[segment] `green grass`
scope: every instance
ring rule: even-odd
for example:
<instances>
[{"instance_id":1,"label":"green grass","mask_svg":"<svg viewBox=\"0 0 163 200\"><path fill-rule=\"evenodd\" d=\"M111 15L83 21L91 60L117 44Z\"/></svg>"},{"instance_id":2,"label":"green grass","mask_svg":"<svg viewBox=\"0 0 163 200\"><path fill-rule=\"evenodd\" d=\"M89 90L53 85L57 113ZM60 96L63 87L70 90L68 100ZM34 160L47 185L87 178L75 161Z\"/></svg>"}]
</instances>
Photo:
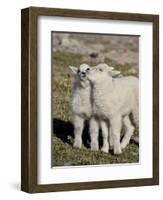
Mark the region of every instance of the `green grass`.
<instances>
[{"instance_id":1,"label":"green grass","mask_svg":"<svg viewBox=\"0 0 163 200\"><path fill-rule=\"evenodd\" d=\"M117 156L111 153L104 153L100 151L96 152L90 151L89 144L87 147L83 145L84 146L80 149L73 148L72 143L73 145L73 128L71 122L72 117L71 106L71 101L72 87L74 78L70 71L68 67L70 65L78 66L83 63L84 58L82 55L65 52L56 51L53 56L54 63L53 68L53 101L52 112L54 127L53 126L54 132L54 136L52 140L52 166L59 166L92 165L96 164L129 163L133 163L138 162L139 158L139 146L133 143L127 146L121 155ZM124 65L115 62L108 58L104 61L108 64L112 65L115 69L119 70L125 75L129 75L128 71L135 63L127 63ZM92 65L99 64L92 60L87 62L88 64ZM138 134L138 130L135 130L136 134Z\"/></svg>"},{"instance_id":2,"label":"green grass","mask_svg":"<svg viewBox=\"0 0 163 200\"><path fill-rule=\"evenodd\" d=\"M124 151L121 155L116 156L111 153L106 153L99 151L94 152L84 146L80 149L76 148L73 148L71 144L65 143L60 139L56 137L54 137L53 154L53 161L52 165L55 166L63 166L82 165L88 165L107 164L111 164L116 163L114 164L121 163L135 163L139 161L138 150L138 149L137 145L133 144L128 145Z\"/></svg>"}]
</instances>

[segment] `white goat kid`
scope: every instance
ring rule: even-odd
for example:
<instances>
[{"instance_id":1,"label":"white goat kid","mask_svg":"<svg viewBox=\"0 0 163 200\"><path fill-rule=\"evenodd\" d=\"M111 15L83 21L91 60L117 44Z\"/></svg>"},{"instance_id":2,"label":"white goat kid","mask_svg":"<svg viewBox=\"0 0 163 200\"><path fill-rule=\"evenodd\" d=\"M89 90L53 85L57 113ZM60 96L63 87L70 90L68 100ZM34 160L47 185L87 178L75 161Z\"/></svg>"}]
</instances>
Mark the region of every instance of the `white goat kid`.
<instances>
[{"instance_id":1,"label":"white goat kid","mask_svg":"<svg viewBox=\"0 0 163 200\"><path fill-rule=\"evenodd\" d=\"M101 69L93 68L95 69L91 69L87 76L92 86L91 93L93 101L93 105L92 109L93 111L93 115L97 118L102 119L110 122L111 134L113 140L114 154L121 154L121 149L125 148L129 142L134 129L132 125L128 116L131 112L133 115L134 121L138 126L138 118L139 120L138 113L138 78L131 76L113 79L112 77L120 72L116 71L109 71L107 74L105 70ZM126 132L124 136L121 145L120 142L120 134L122 126L122 119L126 129Z\"/></svg>"},{"instance_id":2,"label":"white goat kid","mask_svg":"<svg viewBox=\"0 0 163 200\"><path fill-rule=\"evenodd\" d=\"M75 135L74 143L74 147L76 147L81 148L82 142L82 134L84 126L84 121L86 120L90 120L89 129L91 141L91 150L97 151L99 148L98 140L99 132L99 128L101 127L103 138L103 147L100 149L105 152L108 152L109 148L108 139L108 128L107 124L103 121L95 120L92 116L92 109L91 88L90 83L87 78L86 75L90 70L90 66L86 64L82 64L79 68L72 66L69 67L76 76L75 82L74 83L72 99L72 111L74 115L74 121L73 119L74 129L74 137Z\"/></svg>"}]
</instances>

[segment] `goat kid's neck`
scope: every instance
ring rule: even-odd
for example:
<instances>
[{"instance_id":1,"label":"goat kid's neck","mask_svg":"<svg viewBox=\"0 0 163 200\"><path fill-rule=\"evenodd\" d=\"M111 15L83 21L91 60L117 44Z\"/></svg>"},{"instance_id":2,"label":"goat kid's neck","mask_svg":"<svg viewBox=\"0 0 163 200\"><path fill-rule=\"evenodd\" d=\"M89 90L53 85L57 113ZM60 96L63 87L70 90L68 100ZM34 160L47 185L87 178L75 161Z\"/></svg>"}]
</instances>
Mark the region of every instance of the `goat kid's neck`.
<instances>
[{"instance_id":1,"label":"goat kid's neck","mask_svg":"<svg viewBox=\"0 0 163 200\"><path fill-rule=\"evenodd\" d=\"M112 80L105 80L107 81L98 82L92 85L93 93L95 94L99 93L97 94L104 94L105 91L107 93L113 91L113 84Z\"/></svg>"},{"instance_id":2,"label":"goat kid's neck","mask_svg":"<svg viewBox=\"0 0 163 200\"><path fill-rule=\"evenodd\" d=\"M90 85L89 81L85 80L87 81L79 81L80 87L84 89L90 87Z\"/></svg>"}]
</instances>

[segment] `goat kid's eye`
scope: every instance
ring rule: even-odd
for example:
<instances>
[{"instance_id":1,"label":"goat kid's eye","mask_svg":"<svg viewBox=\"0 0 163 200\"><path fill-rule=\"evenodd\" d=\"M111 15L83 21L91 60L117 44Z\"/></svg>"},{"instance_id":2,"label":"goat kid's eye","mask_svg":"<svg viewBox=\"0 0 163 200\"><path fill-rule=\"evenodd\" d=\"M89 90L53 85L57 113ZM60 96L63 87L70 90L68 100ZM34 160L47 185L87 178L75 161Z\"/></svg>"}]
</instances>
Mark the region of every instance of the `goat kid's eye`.
<instances>
[{"instance_id":1,"label":"goat kid's eye","mask_svg":"<svg viewBox=\"0 0 163 200\"><path fill-rule=\"evenodd\" d=\"M90 69L91 68L87 68L86 71L88 72Z\"/></svg>"},{"instance_id":2,"label":"goat kid's eye","mask_svg":"<svg viewBox=\"0 0 163 200\"><path fill-rule=\"evenodd\" d=\"M98 70L101 72L103 72L103 70L101 69Z\"/></svg>"}]
</instances>

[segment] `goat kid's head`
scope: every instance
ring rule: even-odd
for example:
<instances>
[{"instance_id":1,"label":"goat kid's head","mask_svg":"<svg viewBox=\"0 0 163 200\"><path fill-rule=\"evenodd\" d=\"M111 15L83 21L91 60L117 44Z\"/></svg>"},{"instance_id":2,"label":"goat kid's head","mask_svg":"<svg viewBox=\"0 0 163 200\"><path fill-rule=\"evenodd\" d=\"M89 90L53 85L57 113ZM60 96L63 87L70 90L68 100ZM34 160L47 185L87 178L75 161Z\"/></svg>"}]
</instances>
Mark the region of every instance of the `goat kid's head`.
<instances>
[{"instance_id":1,"label":"goat kid's head","mask_svg":"<svg viewBox=\"0 0 163 200\"><path fill-rule=\"evenodd\" d=\"M78 67L73 66L69 66L69 67L74 74L77 75L80 80L83 81L87 80L87 75L89 72L91 68L90 66L86 64L83 64Z\"/></svg>"},{"instance_id":2,"label":"goat kid's head","mask_svg":"<svg viewBox=\"0 0 163 200\"><path fill-rule=\"evenodd\" d=\"M111 77L114 77L120 74L120 71L118 71L114 70L114 68L104 63L100 64L99 64L94 67L92 67L87 75L88 80L92 83L100 82L103 81L108 80L113 78Z\"/></svg>"}]
</instances>

